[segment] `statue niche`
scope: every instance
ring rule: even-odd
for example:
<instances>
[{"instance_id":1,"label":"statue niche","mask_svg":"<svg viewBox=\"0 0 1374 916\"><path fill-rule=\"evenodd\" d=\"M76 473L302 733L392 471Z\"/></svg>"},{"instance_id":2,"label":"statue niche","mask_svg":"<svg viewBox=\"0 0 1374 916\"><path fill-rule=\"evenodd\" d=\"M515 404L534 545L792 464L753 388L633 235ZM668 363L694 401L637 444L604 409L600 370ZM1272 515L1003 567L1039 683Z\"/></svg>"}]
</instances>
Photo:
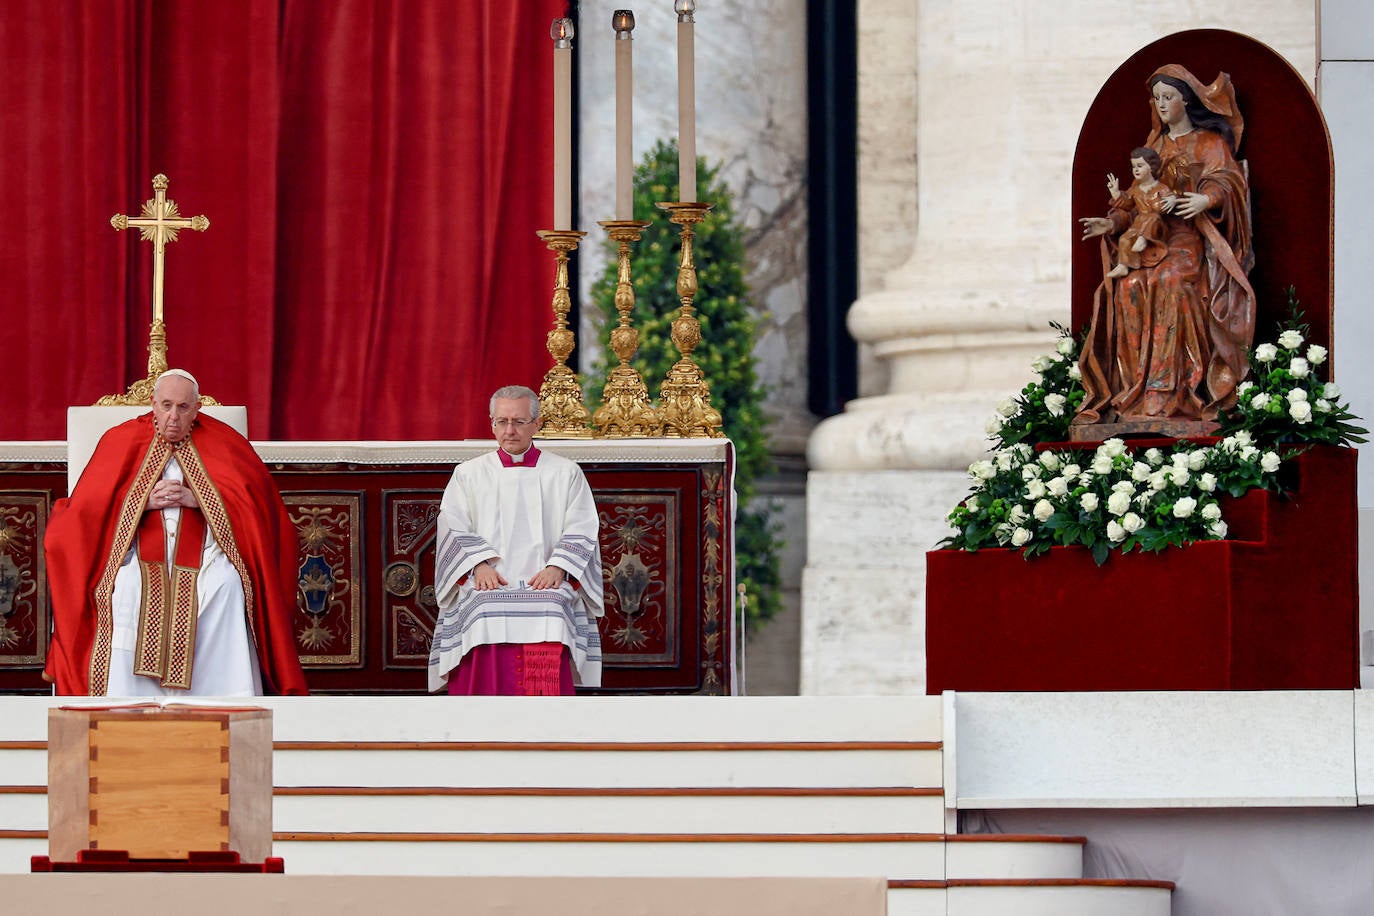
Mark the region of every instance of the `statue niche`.
<instances>
[{"instance_id":1,"label":"statue niche","mask_svg":"<svg viewBox=\"0 0 1374 916\"><path fill-rule=\"evenodd\" d=\"M1254 265L1248 166L1237 157L1245 127L1229 74L1222 73L1205 86L1184 66L1170 64L1157 68L1146 81L1152 124L1142 146L1122 152L1121 166L1128 166L1133 180L1124 190L1113 172L1106 175L1107 215L1079 218L1083 240L1100 239L1101 279L1093 294L1090 323L1079 364L1086 396L1070 432L1074 440L1098 440L1120 435L1200 436L1214 431L1218 414L1234 406L1237 386L1247 375L1256 319L1256 296L1248 277Z\"/></svg>"}]
</instances>

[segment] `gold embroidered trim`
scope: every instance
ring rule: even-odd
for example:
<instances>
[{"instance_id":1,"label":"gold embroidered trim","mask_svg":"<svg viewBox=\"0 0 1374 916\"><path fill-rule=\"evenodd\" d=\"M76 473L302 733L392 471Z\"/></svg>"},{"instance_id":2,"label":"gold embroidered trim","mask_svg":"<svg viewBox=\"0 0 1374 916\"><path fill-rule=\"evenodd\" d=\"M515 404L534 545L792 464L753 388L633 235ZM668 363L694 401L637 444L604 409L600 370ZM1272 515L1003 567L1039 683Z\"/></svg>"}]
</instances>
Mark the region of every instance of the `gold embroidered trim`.
<instances>
[{"instance_id":1,"label":"gold embroidered trim","mask_svg":"<svg viewBox=\"0 0 1374 916\"><path fill-rule=\"evenodd\" d=\"M89 673L89 694L100 696L107 694L113 635L112 597L115 577L137 531L151 488L160 477L172 452L171 445L155 436L121 506L105 567L94 591L95 628Z\"/></svg>"}]
</instances>

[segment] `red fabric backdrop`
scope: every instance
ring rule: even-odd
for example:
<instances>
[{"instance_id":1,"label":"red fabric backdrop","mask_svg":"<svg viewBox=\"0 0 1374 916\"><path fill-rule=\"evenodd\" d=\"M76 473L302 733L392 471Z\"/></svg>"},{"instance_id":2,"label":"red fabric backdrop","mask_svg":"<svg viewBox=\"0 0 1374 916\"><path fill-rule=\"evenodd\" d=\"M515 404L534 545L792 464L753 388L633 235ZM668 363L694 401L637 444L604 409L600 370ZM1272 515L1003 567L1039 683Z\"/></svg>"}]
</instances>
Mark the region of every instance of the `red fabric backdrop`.
<instances>
[{"instance_id":1,"label":"red fabric backdrop","mask_svg":"<svg viewBox=\"0 0 1374 916\"><path fill-rule=\"evenodd\" d=\"M552 118L549 20L564 13L565 0L412 0L404 4L381 0L246 0L234 4L112 0L10 0L0 34L0 77L7 90L0 111L0 181L11 218L0 222L0 273L6 293L1 333L6 370L0 390L0 439L64 438L65 408L120 391L145 374L151 294L151 246L109 226L114 213L136 214L159 171L184 215L207 214L208 233L185 232L168 249L166 291L169 361L197 372L206 394L248 406L252 437L275 439L420 439L488 436L484 402L492 389L507 382L537 386L550 362L542 341L551 321L552 258L533 233L551 225Z\"/></svg>"}]
</instances>

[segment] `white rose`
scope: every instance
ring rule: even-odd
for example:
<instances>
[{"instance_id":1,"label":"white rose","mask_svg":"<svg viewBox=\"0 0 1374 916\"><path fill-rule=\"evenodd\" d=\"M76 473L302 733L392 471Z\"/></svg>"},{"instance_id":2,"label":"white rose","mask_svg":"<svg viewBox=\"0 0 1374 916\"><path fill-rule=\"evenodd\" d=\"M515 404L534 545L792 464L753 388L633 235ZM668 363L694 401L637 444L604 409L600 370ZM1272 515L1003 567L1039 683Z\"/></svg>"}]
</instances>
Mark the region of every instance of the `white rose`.
<instances>
[{"instance_id":1,"label":"white rose","mask_svg":"<svg viewBox=\"0 0 1374 916\"><path fill-rule=\"evenodd\" d=\"M1032 362L1031 366L1034 371L1038 373L1043 373L1053 365L1055 360L1047 355L1043 355L1038 357Z\"/></svg>"},{"instance_id":2,"label":"white rose","mask_svg":"<svg viewBox=\"0 0 1374 916\"><path fill-rule=\"evenodd\" d=\"M1080 505L1084 511L1093 512L1099 508L1099 496L1095 493L1090 492L1082 494L1080 498Z\"/></svg>"},{"instance_id":3,"label":"white rose","mask_svg":"<svg viewBox=\"0 0 1374 916\"><path fill-rule=\"evenodd\" d=\"M1143 482L1149 479L1151 475L1151 469L1148 464L1141 462L1136 462L1133 466L1131 472L1131 479L1137 482Z\"/></svg>"},{"instance_id":4,"label":"white rose","mask_svg":"<svg viewBox=\"0 0 1374 916\"><path fill-rule=\"evenodd\" d=\"M1270 395L1262 392L1262 393L1255 395L1251 402L1251 406L1257 410L1264 409L1268 404L1271 399Z\"/></svg>"},{"instance_id":5,"label":"white rose","mask_svg":"<svg viewBox=\"0 0 1374 916\"><path fill-rule=\"evenodd\" d=\"M1277 348L1272 344L1266 343L1258 346L1255 351L1254 357L1257 362L1264 363L1272 362L1277 356Z\"/></svg>"},{"instance_id":6,"label":"white rose","mask_svg":"<svg viewBox=\"0 0 1374 916\"><path fill-rule=\"evenodd\" d=\"M1111 438L1104 441L1099 448L1099 453L1104 453L1113 458L1123 456L1126 452L1125 442L1119 438Z\"/></svg>"},{"instance_id":7,"label":"white rose","mask_svg":"<svg viewBox=\"0 0 1374 916\"><path fill-rule=\"evenodd\" d=\"M1144 521L1140 516L1133 512L1128 512L1121 520L1122 527L1129 533L1133 534L1141 530L1145 525Z\"/></svg>"},{"instance_id":8,"label":"white rose","mask_svg":"<svg viewBox=\"0 0 1374 916\"><path fill-rule=\"evenodd\" d=\"M1135 504L1143 510L1149 507L1153 497L1153 491L1145 491L1137 495L1135 499Z\"/></svg>"},{"instance_id":9,"label":"white rose","mask_svg":"<svg viewBox=\"0 0 1374 916\"><path fill-rule=\"evenodd\" d=\"M1200 513L1201 517L1209 521L1214 521L1221 518L1222 513L1219 504L1215 503L1208 503L1202 507Z\"/></svg>"},{"instance_id":10,"label":"white rose","mask_svg":"<svg viewBox=\"0 0 1374 916\"><path fill-rule=\"evenodd\" d=\"M1074 341L1070 337L1065 337L1060 340L1056 348L1059 354L1067 357L1071 355L1075 346Z\"/></svg>"},{"instance_id":11,"label":"white rose","mask_svg":"<svg viewBox=\"0 0 1374 916\"><path fill-rule=\"evenodd\" d=\"M1014 547L1022 547L1032 539L1032 533L1024 527L1016 527L1011 538L1011 542Z\"/></svg>"},{"instance_id":12,"label":"white rose","mask_svg":"<svg viewBox=\"0 0 1374 916\"><path fill-rule=\"evenodd\" d=\"M1323 398L1319 398L1315 403L1315 408L1317 412L1324 413L1329 413L1333 407L1330 402Z\"/></svg>"},{"instance_id":13,"label":"white rose","mask_svg":"<svg viewBox=\"0 0 1374 916\"><path fill-rule=\"evenodd\" d=\"M1065 396L1057 393L1045 395L1044 404L1049 413L1053 416L1059 416L1063 415L1067 400Z\"/></svg>"},{"instance_id":14,"label":"white rose","mask_svg":"<svg viewBox=\"0 0 1374 916\"><path fill-rule=\"evenodd\" d=\"M978 495L974 495L967 499L964 504L966 508L972 511L976 511L979 506L980 500Z\"/></svg>"},{"instance_id":15,"label":"white rose","mask_svg":"<svg viewBox=\"0 0 1374 916\"><path fill-rule=\"evenodd\" d=\"M1170 464L1175 467L1187 468L1190 460L1189 456L1190 452L1176 452L1170 456Z\"/></svg>"},{"instance_id":16,"label":"white rose","mask_svg":"<svg viewBox=\"0 0 1374 916\"><path fill-rule=\"evenodd\" d=\"M1269 451L1264 453L1261 459L1261 468L1264 472L1273 473L1279 469L1280 465L1280 456L1275 452Z\"/></svg>"},{"instance_id":17,"label":"white rose","mask_svg":"<svg viewBox=\"0 0 1374 916\"><path fill-rule=\"evenodd\" d=\"M1176 501L1173 507L1172 513L1174 517L1182 519L1190 517L1193 513L1196 507L1196 501L1194 498L1185 496Z\"/></svg>"},{"instance_id":18,"label":"white rose","mask_svg":"<svg viewBox=\"0 0 1374 916\"><path fill-rule=\"evenodd\" d=\"M1293 350L1301 346L1303 342L1303 338L1300 332L1292 328L1281 333L1278 338L1278 343L1286 349Z\"/></svg>"},{"instance_id":19,"label":"white rose","mask_svg":"<svg viewBox=\"0 0 1374 916\"><path fill-rule=\"evenodd\" d=\"M1169 481L1167 471L1159 471L1151 474L1149 480L1149 484L1151 489L1156 492L1164 490L1168 485Z\"/></svg>"},{"instance_id":20,"label":"white rose","mask_svg":"<svg viewBox=\"0 0 1374 916\"><path fill-rule=\"evenodd\" d=\"M1309 365L1306 359L1299 357L1295 357L1290 361L1289 372L1295 378L1305 378L1309 372Z\"/></svg>"},{"instance_id":21,"label":"white rose","mask_svg":"<svg viewBox=\"0 0 1374 916\"><path fill-rule=\"evenodd\" d=\"M1127 535L1125 528L1114 519L1108 521L1107 528L1107 535L1110 541L1116 543L1124 540Z\"/></svg>"},{"instance_id":22,"label":"white rose","mask_svg":"<svg viewBox=\"0 0 1374 916\"><path fill-rule=\"evenodd\" d=\"M1208 525L1208 532L1214 537L1218 539L1225 539L1229 530L1227 523L1223 520L1219 519Z\"/></svg>"},{"instance_id":23,"label":"white rose","mask_svg":"<svg viewBox=\"0 0 1374 916\"><path fill-rule=\"evenodd\" d=\"M1054 497L1062 497L1066 495L1068 490L1068 483L1063 477L1057 477L1048 482L1047 487L1049 494Z\"/></svg>"},{"instance_id":24,"label":"white rose","mask_svg":"<svg viewBox=\"0 0 1374 916\"><path fill-rule=\"evenodd\" d=\"M1066 480L1071 482L1082 474L1080 466L1076 463L1070 463L1063 467L1061 473Z\"/></svg>"},{"instance_id":25,"label":"white rose","mask_svg":"<svg viewBox=\"0 0 1374 916\"><path fill-rule=\"evenodd\" d=\"M970 464L968 471L971 478L987 481L995 477L997 472L996 468L991 461L985 460L979 460Z\"/></svg>"},{"instance_id":26,"label":"white rose","mask_svg":"<svg viewBox=\"0 0 1374 916\"><path fill-rule=\"evenodd\" d=\"M1124 492L1133 495L1135 490L1134 484L1129 480L1121 479L1112 484L1111 490L1114 492Z\"/></svg>"},{"instance_id":27,"label":"white rose","mask_svg":"<svg viewBox=\"0 0 1374 916\"><path fill-rule=\"evenodd\" d=\"M1289 391L1286 396L1287 400L1291 403L1308 400L1308 394L1305 389L1296 388Z\"/></svg>"},{"instance_id":28,"label":"white rose","mask_svg":"<svg viewBox=\"0 0 1374 916\"><path fill-rule=\"evenodd\" d=\"M1080 366L1076 363L1073 363L1068 370L1068 377L1074 381L1081 380L1082 375Z\"/></svg>"},{"instance_id":29,"label":"white rose","mask_svg":"<svg viewBox=\"0 0 1374 916\"><path fill-rule=\"evenodd\" d=\"M1324 385L1322 393L1323 397L1329 400L1338 400L1342 394L1339 387L1335 382L1329 382Z\"/></svg>"},{"instance_id":30,"label":"white rose","mask_svg":"<svg viewBox=\"0 0 1374 916\"><path fill-rule=\"evenodd\" d=\"M1191 478L1190 473L1186 467L1176 466L1170 470L1169 476L1174 484L1181 487L1187 484Z\"/></svg>"},{"instance_id":31,"label":"white rose","mask_svg":"<svg viewBox=\"0 0 1374 916\"><path fill-rule=\"evenodd\" d=\"M1253 444L1253 438L1251 434L1248 430L1239 430L1230 437L1238 446L1247 446Z\"/></svg>"},{"instance_id":32,"label":"white rose","mask_svg":"<svg viewBox=\"0 0 1374 916\"><path fill-rule=\"evenodd\" d=\"M1093 460L1090 467L1093 473L1099 475L1104 475L1110 473L1113 468L1113 458L1107 455L1097 455Z\"/></svg>"},{"instance_id":33,"label":"white rose","mask_svg":"<svg viewBox=\"0 0 1374 916\"><path fill-rule=\"evenodd\" d=\"M1033 515L1036 520L1042 522L1047 521L1054 513L1054 507L1047 499L1042 499L1037 502L1033 508Z\"/></svg>"},{"instance_id":34,"label":"white rose","mask_svg":"<svg viewBox=\"0 0 1374 916\"><path fill-rule=\"evenodd\" d=\"M1007 471L1012 468L1014 457L1010 452L1004 451L996 453L995 460L997 468L1002 471Z\"/></svg>"},{"instance_id":35,"label":"white rose","mask_svg":"<svg viewBox=\"0 0 1374 916\"><path fill-rule=\"evenodd\" d=\"M1247 392L1255 387L1252 381L1247 380L1238 385L1236 391L1238 395L1243 395Z\"/></svg>"},{"instance_id":36,"label":"white rose","mask_svg":"<svg viewBox=\"0 0 1374 916\"><path fill-rule=\"evenodd\" d=\"M1093 480L1095 475L1089 471L1084 471L1078 476L1078 485L1085 487L1089 486Z\"/></svg>"},{"instance_id":37,"label":"white rose","mask_svg":"<svg viewBox=\"0 0 1374 916\"><path fill-rule=\"evenodd\" d=\"M1246 445L1239 450L1238 457L1243 461L1249 462L1253 460L1260 454L1259 449L1251 445Z\"/></svg>"},{"instance_id":38,"label":"white rose","mask_svg":"<svg viewBox=\"0 0 1374 916\"><path fill-rule=\"evenodd\" d=\"M1188 453L1188 466L1191 471L1199 471L1206 466L1208 455L1206 449L1198 449Z\"/></svg>"},{"instance_id":39,"label":"white rose","mask_svg":"<svg viewBox=\"0 0 1374 916\"><path fill-rule=\"evenodd\" d=\"M1029 444L1022 442L1010 447L1008 450L1023 462L1028 461L1034 454L1034 448Z\"/></svg>"},{"instance_id":40,"label":"white rose","mask_svg":"<svg viewBox=\"0 0 1374 916\"><path fill-rule=\"evenodd\" d=\"M1308 349L1306 355L1309 362L1314 366L1322 364L1326 359L1328 352L1326 348L1316 344L1312 344Z\"/></svg>"},{"instance_id":41,"label":"white rose","mask_svg":"<svg viewBox=\"0 0 1374 916\"><path fill-rule=\"evenodd\" d=\"M988 438L996 438L1000 436L1003 425L1002 418L998 416L994 415L986 423L984 429Z\"/></svg>"},{"instance_id":42,"label":"white rose","mask_svg":"<svg viewBox=\"0 0 1374 916\"><path fill-rule=\"evenodd\" d=\"M1032 463L1022 466L1021 473L1023 480L1028 481L1038 478L1041 472L1040 465Z\"/></svg>"},{"instance_id":43,"label":"white rose","mask_svg":"<svg viewBox=\"0 0 1374 916\"><path fill-rule=\"evenodd\" d=\"M1049 471L1057 471L1062 465L1062 459L1057 453L1050 451L1046 451L1041 453L1039 460L1042 465Z\"/></svg>"},{"instance_id":44,"label":"white rose","mask_svg":"<svg viewBox=\"0 0 1374 916\"><path fill-rule=\"evenodd\" d=\"M1164 459L1163 453L1157 448L1151 448L1146 451L1145 456L1147 462L1152 468L1162 463Z\"/></svg>"},{"instance_id":45,"label":"white rose","mask_svg":"<svg viewBox=\"0 0 1374 916\"><path fill-rule=\"evenodd\" d=\"M1020 505L1014 505L1008 514L1009 521L1016 525L1022 525L1031 517L1024 507Z\"/></svg>"},{"instance_id":46,"label":"white rose","mask_svg":"<svg viewBox=\"0 0 1374 916\"><path fill-rule=\"evenodd\" d=\"M1003 400L998 406L997 411L1002 417L1012 417L1017 411L1017 405L1014 399L1009 397Z\"/></svg>"},{"instance_id":47,"label":"white rose","mask_svg":"<svg viewBox=\"0 0 1374 916\"><path fill-rule=\"evenodd\" d=\"M1310 423L1312 418L1312 406L1303 400L1290 404L1289 413L1294 421L1300 424Z\"/></svg>"},{"instance_id":48,"label":"white rose","mask_svg":"<svg viewBox=\"0 0 1374 916\"><path fill-rule=\"evenodd\" d=\"M1029 499L1035 500L1042 499L1046 493L1046 487L1044 482L1038 479L1034 479L1027 482L1025 489L1026 494Z\"/></svg>"},{"instance_id":49,"label":"white rose","mask_svg":"<svg viewBox=\"0 0 1374 916\"><path fill-rule=\"evenodd\" d=\"M1210 493L1215 490L1217 483L1217 479L1212 473L1203 473L1199 478L1197 484L1202 491Z\"/></svg>"},{"instance_id":50,"label":"white rose","mask_svg":"<svg viewBox=\"0 0 1374 916\"><path fill-rule=\"evenodd\" d=\"M1114 491L1108 498L1108 509L1109 513L1115 516L1121 516L1127 512L1131 505L1133 494L1125 491Z\"/></svg>"}]
</instances>

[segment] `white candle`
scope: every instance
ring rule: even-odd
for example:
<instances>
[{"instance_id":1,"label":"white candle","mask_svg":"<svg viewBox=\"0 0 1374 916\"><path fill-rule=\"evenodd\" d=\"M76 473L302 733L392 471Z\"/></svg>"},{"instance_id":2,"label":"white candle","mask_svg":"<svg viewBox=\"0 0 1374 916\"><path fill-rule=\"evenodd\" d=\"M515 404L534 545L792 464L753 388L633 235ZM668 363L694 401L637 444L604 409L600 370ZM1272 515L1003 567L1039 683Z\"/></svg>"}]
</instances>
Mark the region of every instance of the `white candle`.
<instances>
[{"instance_id":1,"label":"white candle","mask_svg":"<svg viewBox=\"0 0 1374 916\"><path fill-rule=\"evenodd\" d=\"M679 126L679 202L695 202L697 198L696 175L696 153L694 99L694 20L695 0L675 0L675 9L678 15L677 39L678 43L678 104Z\"/></svg>"},{"instance_id":2,"label":"white candle","mask_svg":"<svg viewBox=\"0 0 1374 916\"><path fill-rule=\"evenodd\" d=\"M612 25L616 34L615 53L616 103L616 195L615 216L616 220L633 220L633 191L632 186L633 166L632 121L633 74L632 51L632 33L635 23L633 11L628 10L615 10L612 17Z\"/></svg>"},{"instance_id":3,"label":"white candle","mask_svg":"<svg viewBox=\"0 0 1374 916\"><path fill-rule=\"evenodd\" d=\"M550 33L554 41L554 230L572 230L571 184L571 102L572 46L573 28L571 19L562 18L553 20Z\"/></svg>"}]
</instances>

